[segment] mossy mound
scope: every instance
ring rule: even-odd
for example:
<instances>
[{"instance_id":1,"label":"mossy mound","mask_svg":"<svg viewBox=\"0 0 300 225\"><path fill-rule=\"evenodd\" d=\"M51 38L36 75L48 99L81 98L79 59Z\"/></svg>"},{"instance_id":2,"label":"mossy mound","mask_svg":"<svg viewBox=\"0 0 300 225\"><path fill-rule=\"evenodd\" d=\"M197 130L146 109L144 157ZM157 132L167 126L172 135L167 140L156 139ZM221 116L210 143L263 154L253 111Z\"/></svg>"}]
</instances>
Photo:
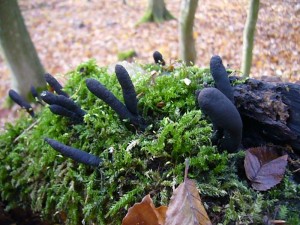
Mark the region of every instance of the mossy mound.
<instances>
[{"instance_id":1,"label":"mossy mound","mask_svg":"<svg viewBox=\"0 0 300 225\"><path fill-rule=\"evenodd\" d=\"M137 55L136 51L132 49L133 50L123 51L124 52L119 52L117 56L118 56L118 60L120 61L127 60L132 60L133 57L137 56Z\"/></svg>"},{"instance_id":2,"label":"mossy mound","mask_svg":"<svg viewBox=\"0 0 300 225\"><path fill-rule=\"evenodd\" d=\"M0 135L0 173L1 201L6 202L8 209L19 205L42 213L44 219L55 222L66 215L65 224L119 224L130 206L139 201L150 192L156 205L167 205L174 188L183 181L185 159L190 158L189 177L195 179L208 212L214 224L220 223L227 224L234 222L241 224L260 224L265 215L271 216L277 211L276 218L289 220L289 224L298 224L300 220L299 215L300 185L293 182L291 172L287 172L283 182L269 191L261 193L252 190L245 177L243 167L244 151L236 153L219 152L210 142L212 127L196 106L195 91L213 83L208 69L182 66L167 72L157 65L144 65L144 73L131 76L139 99L139 111L149 125L145 132L141 132L126 121L121 121L112 109L88 91L84 81L88 78L96 78L122 101L122 91L114 74L109 74L106 68L99 68L94 61L89 61L68 74L69 80L64 90L87 112L83 124L73 125L68 119L52 114L48 107L43 108L34 119L24 116L13 125L8 124L5 132ZM51 138L71 146L99 156L104 162L100 168L94 168L77 163L60 155L44 142L45 137ZM188 85L186 78L190 80Z\"/></svg>"}]
</instances>

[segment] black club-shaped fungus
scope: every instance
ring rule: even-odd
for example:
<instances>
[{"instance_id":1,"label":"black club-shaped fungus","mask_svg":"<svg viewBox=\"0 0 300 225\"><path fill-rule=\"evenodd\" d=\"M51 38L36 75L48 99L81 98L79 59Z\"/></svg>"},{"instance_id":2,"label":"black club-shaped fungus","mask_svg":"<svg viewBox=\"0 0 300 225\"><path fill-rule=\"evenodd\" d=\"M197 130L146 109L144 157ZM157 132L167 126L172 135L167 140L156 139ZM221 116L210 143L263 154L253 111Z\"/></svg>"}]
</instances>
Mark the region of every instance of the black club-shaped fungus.
<instances>
[{"instance_id":1,"label":"black club-shaped fungus","mask_svg":"<svg viewBox=\"0 0 300 225\"><path fill-rule=\"evenodd\" d=\"M157 51L156 50L153 54L153 57L156 64L159 64L164 66L165 64L165 62L161 53Z\"/></svg>"},{"instance_id":2,"label":"black club-shaped fungus","mask_svg":"<svg viewBox=\"0 0 300 225\"><path fill-rule=\"evenodd\" d=\"M96 156L83 151L79 149L74 148L63 144L55 140L49 138L45 138L45 141L55 150L61 153L61 154L74 160L77 162L81 163L95 167L97 167L101 165L102 161L99 157Z\"/></svg>"},{"instance_id":3,"label":"black club-shaped fungus","mask_svg":"<svg viewBox=\"0 0 300 225\"><path fill-rule=\"evenodd\" d=\"M37 91L34 86L31 86L30 91L32 95L35 99L39 99L39 96Z\"/></svg>"},{"instance_id":4,"label":"black club-shaped fungus","mask_svg":"<svg viewBox=\"0 0 300 225\"><path fill-rule=\"evenodd\" d=\"M41 97L43 101L50 105L58 105L70 111L75 113L78 117L82 117L87 113L79 107L73 100L62 95L56 95L52 93L47 91L43 91L41 94Z\"/></svg>"},{"instance_id":5,"label":"black club-shaped fungus","mask_svg":"<svg viewBox=\"0 0 300 225\"><path fill-rule=\"evenodd\" d=\"M122 102L121 102L103 85L98 81L92 78L90 78L86 80L86 82L87 88L96 96L101 99L107 104L119 115L121 119L129 119L131 123L138 126L139 124L138 118L131 113Z\"/></svg>"},{"instance_id":6,"label":"black club-shaped fungus","mask_svg":"<svg viewBox=\"0 0 300 225\"><path fill-rule=\"evenodd\" d=\"M136 92L134 86L130 77L128 73L125 68L121 65L116 65L115 68L115 72L118 80L121 86L123 94L123 98L125 103L125 105L130 112L137 117L138 113L137 101L138 102L136 95Z\"/></svg>"},{"instance_id":7,"label":"black club-shaped fungus","mask_svg":"<svg viewBox=\"0 0 300 225\"><path fill-rule=\"evenodd\" d=\"M137 99L135 90L132 82L128 73L124 67L120 65L116 65L115 70L117 78L122 88L125 105L115 97L115 95L111 92L103 85L98 81L96 79L90 78L86 80L86 85L90 92L102 100L107 104L118 114L121 119L125 119L127 120L136 127L143 131L146 129L147 125L142 117L138 114Z\"/></svg>"},{"instance_id":8,"label":"black club-shaped fungus","mask_svg":"<svg viewBox=\"0 0 300 225\"><path fill-rule=\"evenodd\" d=\"M53 104L49 106L51 112L54 114L70 118L73 122L78 123L82 123L83 121L83 117L78 116L77 114L59 105L58 105Z\"/></svg>"},{"instance_id":9,"label":"black club-shaped fungus","mask_svg":"<svg viewBox=\"0 0 300 225\"><path fill-rule=\"evenodd\" d=\"M36 101L38 103L42 105L44 105L35 87L33 86L31 86L30 91L32 95Z\"/></svg>"},{"instance_id":10,"label":"black club-shaped fungus","mask_svg":"<svg viewBox=\"0 0 300 225\"><path fill-rule=\"evenodd\" d=\"M204 88L198 96L198 103L202 111L209 117L213 124L217 141L218 148L221 150L227 150L230 152L236 152L241 142L242 136L242 121L240 115L238 111L232 102L221 92L215 88Z\"/></svg>"},{"instance_id":11,"label":"black club-shaped fungus","mask_svg":"<svg viewBox=\"0 0 300 225\"><path fill-rule=\"evenodd\" d=\"M11 89L10 91L9 89L9 94L8 92L10 98L21 107L25 109L31 116L31 117L35 117L33 116L35 115L33 109L29 103L24 99L15 91Z\"/></svg>"},{"instance_id":12,"label":"black club-shaped fungus","mask_svg":"<svg viewBox=\"0 0 300 225\"><path fill-rule=\"evenodd\" d=\"M69 95L61 89L64 88L61 85L51 74L47 73L44 76L44 77L46 81L49 85L50 87L54 89L54 90L58 95L62 95L66 97L69 97Z\"/></svg>"},{"instance_id":13,"label":"black club-shaped fungus","mask_svg":"<svg viewBox=\"0 0 300 225\"><path fill-rule=\"evenodd\" d=\"M220 56L215 55L215 56L212 57L210 61L210 70L212 75L215 82L216 88L220 90L231 102L235 102L234 101L233 91L228 77L227 72L222 62L222 60Z\"/></svg>"}]
</instances>

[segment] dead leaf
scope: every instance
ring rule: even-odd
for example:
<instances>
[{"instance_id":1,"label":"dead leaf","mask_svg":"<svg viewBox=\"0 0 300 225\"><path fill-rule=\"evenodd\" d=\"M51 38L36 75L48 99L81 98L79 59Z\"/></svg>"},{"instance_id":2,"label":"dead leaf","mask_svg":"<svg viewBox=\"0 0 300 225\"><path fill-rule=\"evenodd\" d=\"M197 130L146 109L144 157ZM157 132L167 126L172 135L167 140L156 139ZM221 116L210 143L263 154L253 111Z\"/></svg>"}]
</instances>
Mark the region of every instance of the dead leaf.
<instances>
[{"instance_id":1,"label":"dead leaf","mask_svg":"<svg viewBox=\"0 0 300 225\"><path fill-rule=\"evenodd\" d=\"M166 105L165 102L161 101L162 102L158 102L156 106L158 108L162 108Z\"/></svg>"},{"instance_id":2,"label":"dead leaf","mask_svg":"<svg viewBox=\"0 0 300 225\"><path fill-rule=\"evenodd\" d=\"M271 220L269 221L271 225L281 225L279 224L283 225L287 224L285 220Z\"/></svg>"},{"instance_id":3,"label":"dead leaf","mask_svg":"<svg viewBox=\"0 0 300 225\"><path fill-rule=\"evenodd\" d=\"M177 187L172 196L170 202L166 216L166 221L165 225L193 225L197 224L202 225L210 225L212 224L201 201L201 199L197 189L194 181L187 178L185 178L185 181Z\"/></svg>"},{"instance_id":4,"label":"dead leaf","mask_svg":"<svg viewBox=\"0 0 300 225\"><path fill-rule=\"evenodd\" d=\"M246 156L244 161L244 165L247 177L251 181L253 189L260 191L264 191L269 189L281 182L282 178L283 178L287 162L288 155L279 156L272 148L262 147L257 148L252 148L246 151Z\"/></svg>"},{"instance_id":5,"label":"dead leaf","mask_svg":"<svg viewBox=\"0 0 300 225\"><path fill-rule=\"evenodd\" d=\"M166 206L162 206L156 209L151 198L149 194L148 195L144 197L140 203L133 204L135 205L129 209L127 214L123 220L121 225L136 225L140 224L147 225L163 225L165 222L167 208Z\"/></svg>"},{"instance_id":6,"label":"dead leaf","mask_svg":"<svg viewBox=\"0 0 300 225\"><path fill-rule=\"evenodd\" d=\"M184 78L183 81L188 87L191 83L191 80L187 78Z\"/></svg>"}]
</instances>

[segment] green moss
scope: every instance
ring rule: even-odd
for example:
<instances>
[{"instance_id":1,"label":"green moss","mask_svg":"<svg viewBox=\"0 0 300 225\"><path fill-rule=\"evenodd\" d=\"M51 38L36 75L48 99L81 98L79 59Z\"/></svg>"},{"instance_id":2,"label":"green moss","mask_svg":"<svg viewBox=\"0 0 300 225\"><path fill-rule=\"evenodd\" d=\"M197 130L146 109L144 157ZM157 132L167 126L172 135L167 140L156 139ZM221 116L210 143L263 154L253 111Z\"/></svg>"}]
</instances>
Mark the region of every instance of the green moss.
<instances>
[{"instance_id":1,"label":"green moss","mask_svg":"<svg viewBox=\"0 0 300 225\"><path fill-rule=\"evenodd\" d=\"M300 199L298 195L300 187L291 180L292 174L288 173L282 183L269 191L260 194L251 189L243 173L244 151L233 154L217 151L209 140L212 130L211 125L196 106L195 91L206 85L212 85L212 80L207 69L183 66L165 74L155 65L144 65L145 73L132 77L139 97L139 110L149 125L145 132L138 131L125 121L121 121L112 109L88 91L85 85L85 78L94 78L100 81L122 101L122 91L114 74L108 74L106 68L99 68L93 60L79 65L77 69L67 74L69 81L64 89L87 113L84 118L85 124L73 125L66 119L52 114L47 106L37 114L37 120L26 117L19 118L14 126L8 124L5 131L0 136L0 173L1 201L8 202L8 209L18 206L29 207L35 211L41 212L45 219L53 221L58 219L52 216L59 211L67 215L67 224L80 224L82 220L89 224L119 224L130 206L139 201L150 192L156 205L168 204L173 188L183 181L184 163L186 158L190 158L189 176L196 180L203 200L211 217L218 218L215 222L227 224L234 221L245 224L259 224L264 215L270 215L281 206L280 218L298 222L295 210ZM60 155L42 140L45 136L99 156L104 162L103 167L95 169L75 162ZM191 84L187 86L183 79L191 79ZM151 75L153 70L158 71L155 78Z\"/></svg>"},{"instance_id":2,"label":"green moss","mask_svg":"<svg viewBox=\"0 0 300 225\"><path fill-rule=\"evenodd\" d=\"M130 59L136 56L137 55L135 51L136 50L127 50L129 51L119 52L118 55L118 60L119 60L121 61Z\"/></svg>"}]
</instances>

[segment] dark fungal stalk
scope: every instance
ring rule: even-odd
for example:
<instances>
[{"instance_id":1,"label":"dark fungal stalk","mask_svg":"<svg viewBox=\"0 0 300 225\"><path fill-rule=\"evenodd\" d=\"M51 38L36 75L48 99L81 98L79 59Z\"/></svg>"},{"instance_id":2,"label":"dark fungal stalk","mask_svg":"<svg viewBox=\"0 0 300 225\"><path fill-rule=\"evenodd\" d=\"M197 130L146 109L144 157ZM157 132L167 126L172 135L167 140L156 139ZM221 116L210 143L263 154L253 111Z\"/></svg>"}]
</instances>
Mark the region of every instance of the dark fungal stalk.
<instances>
[{"instance_id":1,"label":"dark fungal stalk","mask_svg":"<svg viewBox=\"0 0 300 225\"><path fill-rule=\"evenodd\" d=\"M125 68L121 65L116 65L115 68L115 72L118 80L121 86L123 94L123 98L125 103L125 105L130 112L137 117L138 113L137 101L138 102L136 95L136 92L134 86L130 77L128 73Z\"/></svg>"},{"instance_id":2,"label":"dark fungal stalk","mask_svg":"<svg viewBox=\"0 0 300 225\"><path fill-rule=\"evenodd\" d=\"M87 89L88 87L89 91L99 98L101 99L107 104L119 115L121 119L129 119L131 123L135 124L133 125L138 125L138 121L136 117L127 109L125 105L121 102L103 85L98 81L92 78L88 78L86 81Z\"/></svg>"},{"instance_id":3,"label":"dark fungal stalk","mask_svg":"<svg viewBox=\"0 0 300 225\"><path fill-rule=\"evenodd\" d=\"M58 115L70 118L74 123L82 123L84 120L84 115L87 113L79 107L73 100L62 95L56 95L48 91L43 91L41 94L41 99L45 102L50 105L49 107L51 112L57 115Z\"/></svg>"},{"instance_id":4,"label":"dark fungal stalk","mask_svg":"<svg viewBox=\"0 0 300 225\"><path fill-rule=\"evenodd\" d=\"M75 113L59 105L58 105L53 104L49 106L51 112L54 114L70 118L73 122L78 123L82 123L83 121L83 117L80 117Z\"/></svg>"},{"instance_id":5,"label":"dark fungal stalk","mask_svg":"<svg viewBox=\"0 0 300 225\"><path fill-rule=\"evenodd\" d=\"M30 91L32 95L36 101L38 103L44 106L44 102L43 104L42 100L39 95L35 87L33 86L31 86Z\"/></svg>"},{"instance_id":6,"label":"dark fungal stalk","mask_svg":"<svg viewBox=\"0 0 300 225\"><path fill-rule=\"evenodd\" d=\"M46 102L47 104L51 105L55 104L65 108L70 111L74 112L78 117L82 117L87 113L79 107L73 100L62 95L56 95L48 91L43 91L41 94L41 96L42 100Z\"/></svg>"},{"instance_id":7,"label":"dark fungal stalk","mask_svg":"<svg viewBox=\"0 0 300 225\"><path fill-rule=\"evenodd\" d=\"M34 86L31 86L30 90L32 95L35 99L38 99L39 97L38 93L37 92L37 91Z\"/></svg>"},{"instance_id":8,"label":"dark fungal stalk","mask_svg":"<svg viewBox=\"0 0 300 225\"><path fill-rule=\"evenodd\" d=\"M8 95L9 93L9 97L16 103L21 107L27 111L30 115L32 117L36 116L35 115L33 109L30 104L15 91L12 89L10 89Z\"/></svg>"},{"instance_id":9,"label":"dark fungal stalk","mask_svg":"<svg viewBox=\"0 0 300 225\"><path fill-rule=\"evenodd\" d=\"M54 89L54 90L58 95L62 95L68 98L69 98L69 95L61 89L64 88L61 85L51 74L47 73L44 76L44 77L46 81L49 85L50 87Z\"/></svg>"},{"instance_id":10,"label":"dark fungal stalk","mask_svg":"<svg viewBox=\"0 0 300 225\"><path fill-rule=\"evenodd\" d=\"M156 50L153 54L153 56L155 63L163 66L165 65L165 62L161 53L157 51Z\"/></svg>"},{"instance_id":11,"label":"dark fungal stalk","mask_svg":"<svg viewBox=\"0 0 300 225\"><path fill-rule=\"evenodd\" d=\"M210 61L210 70L214 80L216 88L220 90L231 102L235 102L234 101L233 91L228 77L227 72L222 62L222 60L220 56L216 55L212 57Z\"/></svg>"},{"instance_id":12,"label":"dark fungal stalk","mask_svg":"<svg viewBox=\"0 0 300 225\"><path fill-rule=\"evenodd\" d=\"M41 94L41 97L43 101L50 105L53 104L55 104L57 101L56 95L51 92L47 91L43 91Z\"/></svg>"},{"instance_id":13,"label":"dark fungal stalk","mask_svg":"<svg viewBox=\"0 0 300 225\"><path fill-rule=\"evenodd\" d=\"M55 140L48 138L43 139L55 150L61 153L61 154L74 160L77 162L85 164L90 166L97 167L101 165L102 161L100 158L94 155L88 153L79 149L74 148L63 144Z\"/></svg>"},{"instance_id":14,"label":"dark fungal stalk","mask_svg":"<svg viewBox=\"0 0 300 225\"><path fill-rule=\"evenodd\" d=\"M236 152L241 142L242 136L242 130L243 124L240 115L238 111L232 102L221 92L215 88L204 88L198 96L198 103L201 109L204 113L208 115L213 124L214 130L214 135L212 138L213 144L216 144L220 150L226 150L230 152Z\"/></svg>"},{"instance_id":15,"label":"dark fungal stalk","mask_svg":"<svg viewBox=\"0 0 300 225\"><path fill-rule=\"evenodd\" d=\"M135 115L131 112L129 110L124 104L115 97L113 93L112 93L103 85L98 81L92 78L90 78L86 80L86 84L89 91L102 100L107 104L118 114L121 119L125 119L129 120L130 123L138 127L143 131L146 127L143 118L138 115Z\"/></svg>"}]
</instances>

